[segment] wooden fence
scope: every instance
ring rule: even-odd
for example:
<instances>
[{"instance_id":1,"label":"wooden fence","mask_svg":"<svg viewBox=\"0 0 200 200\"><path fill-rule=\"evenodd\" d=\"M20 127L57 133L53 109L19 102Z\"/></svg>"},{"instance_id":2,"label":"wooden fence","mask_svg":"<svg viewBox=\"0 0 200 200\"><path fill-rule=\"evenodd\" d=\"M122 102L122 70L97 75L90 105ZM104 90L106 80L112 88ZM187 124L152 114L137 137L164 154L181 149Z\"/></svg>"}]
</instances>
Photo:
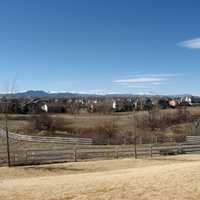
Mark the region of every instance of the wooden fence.
<instances>
[{"instance_id":1,"label":"wooden fence","mask_svg":"<svg viewBox=\"0 0 200 200\"><path fill-rule=\"evenodd\" d=\"M189 144L200 144L200 136L186 136L186 143Z\"/></svg>"},{"instance_id":2,"label":"wooden fence","mask_svg":"<svg viewBox=\"0 0 200 200\"><path fill-rule=\"evenodd\" d=\"M11 144L10 149L11 163L14 167L14 165L22 165L39 164L59 162L75 162L85 160L113 159L128 157L135 157L137 154L137 157L150 157L164 155L171 155L185 153L200 153L200 139L192 136L187 137L187 142L174 145L153 145L148 144L142 145L137 145L136 154L134 145L92 145L92 140L88 138L69 138L49 137L27 136L13 133L9 133L10 142ZM5 132L2 130L0 130L1 141L0 145L0 166L7 164L7 158L6 145L5 141L3 143L3 139L5 140Z\"/></svg>"},{"instance_id":3,"label":"wooden fence","mask_svg":"<svg viewBox=\"0 0 200 200\"><path fill-rule=\"evenodd\" d=\"M94 146L78 148L75 147L70 149L65 148L61 149L42 149L38 150L38 149L27 150L11 151L11 165L22 165L39 164L59 162L75 162L85 160L114 159L128 157L135 157L134 146L108 146ZM145 157L176 154L183 153L200 153L200 144L194 145L188 145L180 144L182 145L164 146L153 146L148 145L141 147L137 147L137 157ZM0 165L5 165L7 162L7 155L5 150L0 153Z\"/></svg>"},{"instance_id":4,"label":"wooden fence","mask_svg":"<svg viewBox=\"0 0 200 200\"><path fill-rule=\"evenodd\" d=\"M93 140L90 138L81 138L63 137L54 137L34 136L18 134L10 132L9 133L9 138L18 141L36 142L45 143L51 143L68 144L74 144L85 145L89 145L93 144ZM4 137L5 136L5 132L4 130L0 130L0 136Z\"/></svg>"}]
</instances>

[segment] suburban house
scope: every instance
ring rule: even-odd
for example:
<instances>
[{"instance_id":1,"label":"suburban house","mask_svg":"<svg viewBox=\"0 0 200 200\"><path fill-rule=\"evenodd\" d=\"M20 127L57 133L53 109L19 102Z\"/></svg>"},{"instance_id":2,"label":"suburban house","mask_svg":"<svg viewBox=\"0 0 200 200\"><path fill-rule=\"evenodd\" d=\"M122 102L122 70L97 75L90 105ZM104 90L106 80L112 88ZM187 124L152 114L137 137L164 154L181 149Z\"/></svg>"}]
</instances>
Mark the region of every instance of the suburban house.
<instances>
[{"instance_id":1,"label":"suburban house","mask_svg":"<svg viewBox=\"0 0 200 200\"><path fill-rule=\"evenodd\" d=\"M33 113L48 112L48 107L47 102L43 101L42 99L36 98L37 99L33 99L29 101L24 104L23 104L21 108L23 113Z\"/></svg>"}]
</instances>

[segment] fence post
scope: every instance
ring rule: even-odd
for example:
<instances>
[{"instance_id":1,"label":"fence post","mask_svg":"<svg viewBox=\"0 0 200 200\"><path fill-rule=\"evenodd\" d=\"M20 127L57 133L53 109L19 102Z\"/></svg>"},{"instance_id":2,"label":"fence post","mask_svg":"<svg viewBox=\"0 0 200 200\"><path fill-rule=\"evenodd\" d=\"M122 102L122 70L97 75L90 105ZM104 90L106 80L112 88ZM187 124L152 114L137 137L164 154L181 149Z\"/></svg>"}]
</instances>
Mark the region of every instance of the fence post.
<instances>
[{"instance_id":1,"label":"fence post","mask_svg":"<svg viewBox=\"0 0 200 200\"><path fill-rule=\"evenodd\" d=\"M14 153L13 157L13 161L12 166L15 166L16 160L16 154Z\"/></svg>"},{"instance_id":2,"label":"fence post","mask_svg":"<svg viewBox=\"0 0 200 200\"><path fill-rule=\"evenodd\" d=\"M116 147L115 150L115 156L117 160L118 158L118 147Z\"/></svg>"},{"instance_id":3,"label":"fence post","mask_svg":"<svg viewBox=\"0 0 200 200\"><path fill-rule=\"evenodd\" d=\"M78 149L74 148L74 162L77 162L77 150Z\"/></svg>"},{"instance_id":4,"label":"fence post","mask_svg":"<svg viewBox=\"0 0 200 200\"><path fill-rule=\"evenodd\" d=\"M142 144L142 137L140 135L140 139L139 137L140 140L139 143Z\"/></svg>"},{"instance_id":5,"label":"fence post","mask_svg":"<svg viewBox=\"0 0 200 200\"><path fill-rule=\"evenodd\" d=\"M26 160L26 164L28 164L28 152L27 150L25 156L26 154L26 159L25 157Z\"/></svg>"},{"instance_id":6,"label":"fence post","mask_svg":"<svg viewBox=\"0 0 200 200\"><path fill-rule=\"evenodd\" d=\"M137 141L135 136L134 143L134 156L136 160L137 158Z\"/></svg>"},{"instance_id":7,"label":"fence post","mask_svg":"<svg viewBox=\"0 0 200 200\"><path fill-rule=\"evenodd\" d=\"M155 144L159 143L158 142L158 136L156 134L155 139Z\"/></svg>"},{"instance_id":8,"label":"fence post","mask_svg":"<svg viewBox=\"0 0 200 200\"><path fill-rule=\"evenodd\" d=\"M150 148L150 155L152 159L153 156L153 145L151 143Z\"/></svg>"}]
</instances>

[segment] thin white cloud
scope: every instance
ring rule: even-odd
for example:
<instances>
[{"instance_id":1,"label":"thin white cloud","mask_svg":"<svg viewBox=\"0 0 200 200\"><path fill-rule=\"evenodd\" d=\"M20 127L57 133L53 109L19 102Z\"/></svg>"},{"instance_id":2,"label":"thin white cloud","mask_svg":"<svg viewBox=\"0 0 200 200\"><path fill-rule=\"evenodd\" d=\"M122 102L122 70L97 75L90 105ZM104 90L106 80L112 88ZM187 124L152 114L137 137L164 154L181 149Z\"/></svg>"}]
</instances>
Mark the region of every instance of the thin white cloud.
<instances>
[{"instance_id":1,"label":"thin white cloud","mask_svg":"<svg viewBox=\"0 0 200 200\"><path fill-rule=\"evenodd\" d=\"M131 88L146 88L146 86L142 85L129 85L126 87Z\"/></svg>"},{"instance_id":2,"label":"thin white cloud","mask_svg":"<svg viewBox=\"0 0 200 200\"><path fill-rule=\"evenodd\" d=\"M158 82L166 80L166 79L158 77L138 77L134 78L124 79L114 80L113 83L141 83L154 82Z\"/></svg>"},{"instance_id":3,"label":"thin white cloud","mask_svg":"<svg viewBox=\"0 0 200 200\"><path fill-rule=\"evenodd\" d=\"M192 49L200 49L200 38L196 38L192 39L180 42L178 45L185 48Z\"/></svg>"},{"instance_id":4,"label":"thin white cloud","mask_svg":"<svg viewBox=\"0 0 200 200\"><path fill-rule=\"evenodd\" d=\"M139 74L136 75L128 78L115 80L113 82L114 84L119 86L136 87L140 88L144 87L160 85L166 84L168 81L179 76L181 76L184 74Z\"/></svg>"},{"instance_id":5,"label":"thin white cloud","mask_svg":"<svg viewBox=\"0 0 200 200\"><path fill-rule=\"evenodd\" d=\"M166 82L153 82L152 85L162 85L166 84Z\"/></svg>"},{"instance_id":6,"label":"thin white cloud","mask_svg":"<svg viewBox=\"0 0 200 200\"><path fill-rule=\"evenodd\" d=\"M103 95L110 94L114 94L114 92L106 90L100 90L96 89L98 90L74 90L69 92L72 93L83 94L94 95Z\"/></svg>"}]
</instances>

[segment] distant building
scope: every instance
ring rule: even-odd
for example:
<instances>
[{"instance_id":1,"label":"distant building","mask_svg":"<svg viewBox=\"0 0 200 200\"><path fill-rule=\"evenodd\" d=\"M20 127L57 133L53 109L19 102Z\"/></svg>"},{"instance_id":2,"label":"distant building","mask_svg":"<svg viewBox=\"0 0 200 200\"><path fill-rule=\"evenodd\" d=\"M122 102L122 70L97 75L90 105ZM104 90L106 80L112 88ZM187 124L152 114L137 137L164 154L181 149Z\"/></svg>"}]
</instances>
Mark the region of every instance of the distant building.
<instances>
[{"instance_id":1,"label":"distant building","mask_svg":"<svg viewBox=\"0 0 200 200\"><path fill-rule=\"evenodd\" d=\"M25 104L22 105L22 112L25 113L35 113L48 112L48 106L46 102L38 98L36 99L30 100L30 101L25 103Z\"/></svg>"}]
</instances>

